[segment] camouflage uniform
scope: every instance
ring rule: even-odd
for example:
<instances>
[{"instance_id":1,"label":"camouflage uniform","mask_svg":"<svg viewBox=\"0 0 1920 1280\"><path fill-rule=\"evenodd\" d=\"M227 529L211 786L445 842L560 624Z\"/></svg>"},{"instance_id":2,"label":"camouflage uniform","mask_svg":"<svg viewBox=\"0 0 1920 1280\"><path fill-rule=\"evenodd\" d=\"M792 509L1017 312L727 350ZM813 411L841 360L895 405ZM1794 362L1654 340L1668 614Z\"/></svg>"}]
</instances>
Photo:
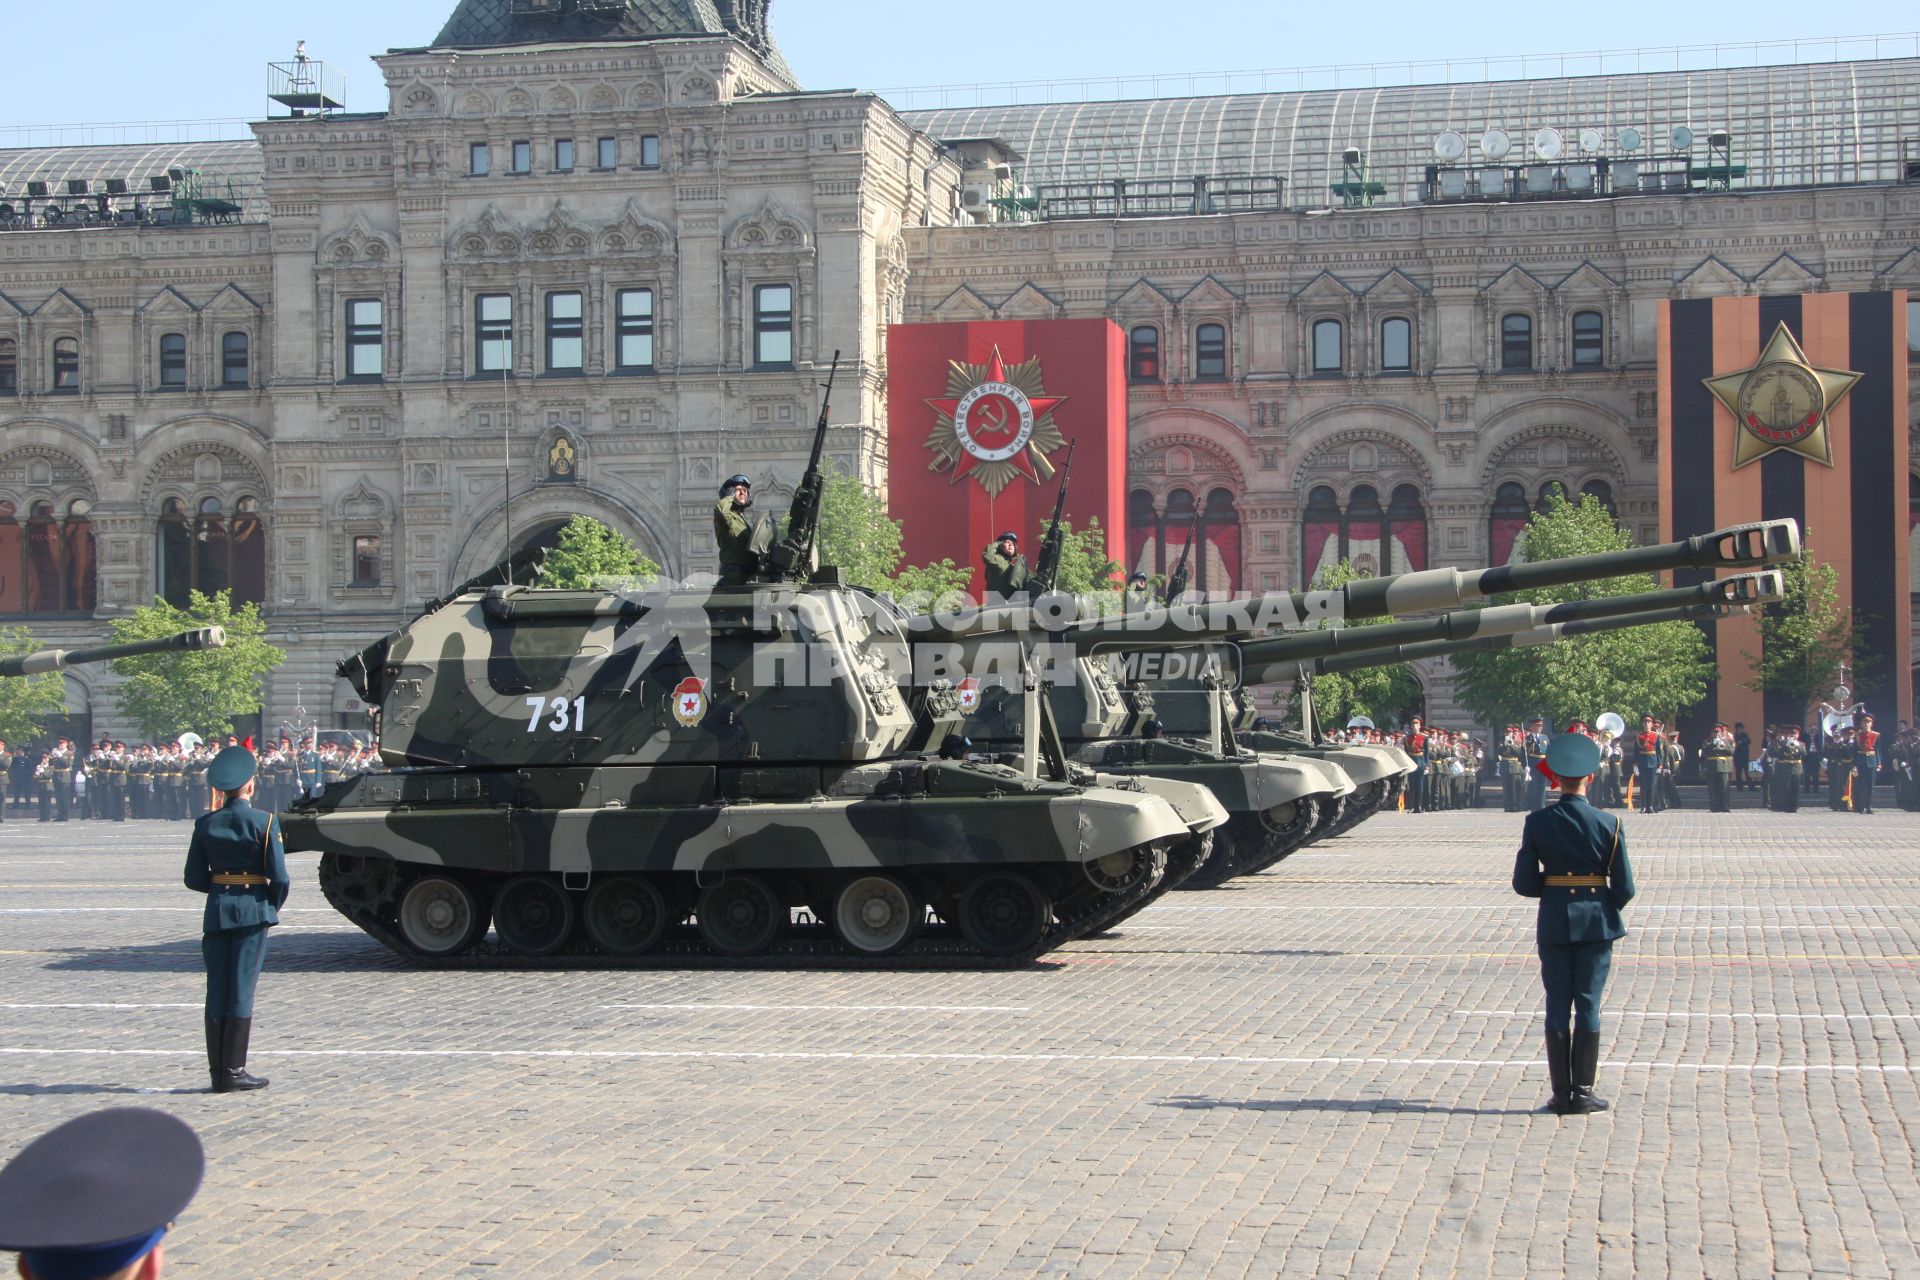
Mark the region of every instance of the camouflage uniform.
<instances>
[{"instance_id":1,"label":"camouflage uniform","mask_svg":"<svg viewBox=\"0 0 1920 1280\"><path fill-rule=\"evenodd\" d=\"M715 505L713 515L721 581L730 585L744 585L750 581L757 566L757 560L752 550L752 528L744 513L745 508L737 506L730 495L723 495Z\"/></svg>"}]
</instances>

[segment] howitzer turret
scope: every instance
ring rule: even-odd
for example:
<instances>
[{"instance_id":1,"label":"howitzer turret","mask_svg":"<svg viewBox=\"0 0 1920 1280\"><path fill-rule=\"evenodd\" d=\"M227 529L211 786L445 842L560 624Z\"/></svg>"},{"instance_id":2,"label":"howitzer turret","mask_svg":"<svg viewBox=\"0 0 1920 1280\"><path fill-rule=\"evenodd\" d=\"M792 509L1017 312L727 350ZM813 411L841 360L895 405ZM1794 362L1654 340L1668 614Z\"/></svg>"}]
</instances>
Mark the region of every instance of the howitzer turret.
<instances>
[{"instance_id":1,"label":"howitzer turret","mask_svg":"<svg viewBox=\"0 0 1920 1280\"><path fill-rule=\"evenodd\" d=\"M67 650L51 649L0 659L0 677L22 677L62 670L71 667L168 652L189 652L225 647L226 637L223 627L209 627L151 639Z\"/></svg>"}]
</instances>

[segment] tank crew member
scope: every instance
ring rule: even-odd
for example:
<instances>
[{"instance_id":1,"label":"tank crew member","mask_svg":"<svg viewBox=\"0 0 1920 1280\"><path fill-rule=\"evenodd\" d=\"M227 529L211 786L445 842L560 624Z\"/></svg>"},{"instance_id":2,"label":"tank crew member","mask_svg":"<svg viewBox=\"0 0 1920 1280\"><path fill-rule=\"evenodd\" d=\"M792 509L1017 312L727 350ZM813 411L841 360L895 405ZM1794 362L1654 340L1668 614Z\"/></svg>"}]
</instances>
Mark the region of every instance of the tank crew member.
<instances>
[{"instance_id":1,"label":"tank crew member","mask_svg":"<svg viewBox=\"0 0 1920 1280\"><path fill-rule=\"evenodd\" d=\"M220 752L206 771L207 785L215 790L219 808L197 819L183 874L186 887L208 895L203 920L203 955L208 972L205 1020L212 1091L218 1093L266 1088L268 1081L246 1071L256 983L267 952L267 929L278 922L277 908L284 903L290 888L280 833L273 815L251 807L256 760L248 749L235 745Z\"/></svg>"},{"instance_id":2,"label":"tank crew member","mask_svg":"<svg viewBox=\"0 0 1920 1280\"><path fill-rule=\"evenodd\" d=\"M757 560L752 549L752 528L746 514L752 503L751 482L747 476L737 473L723 483L714 511L714 526L721 583L739 587L750 582L757 567Z\"/></svg>"},{"instance_id":3,"label":"tank crew member","mask_svg":"<svg viewBox=\"0 0 1920 1280\"><path fill-rule=\"evenodd\" d=\"M1546 998L1546 1039L1552 1094L1546 1109L1565 1116L1608 1110L1609 1104L1593 1092L1598 1062L1600 1026L1599 1010L1614 941L1626 934L1619 912L1632 900L1635 891L1621 819L1595 810L1584 797L1588 780L1601 761L1598 745L1582 734L1560 734L1551 741L1545 764L1561 792L1558 802L1527 817L1512 880L1516 894L1539 899L1536 934Z\"/></svg>"},{"instance_id":4,"label":"tank crew member","mask_svg":"<svg viewBox=\"0 0 1920 1280\"><path fill-rule=\"evenodd\" d=\"M128 1107L91 1112L61 1124L28 1144L0 1172L0 1250L19 1251L18 1270L26 1280L149 1280L162 1274L162 1239L198 1190L204 1171L203 1147L192 1129L182 1120L158 1110Z\"/></svg>"},{"instance_id":5,"label":"tank crew member","mask_svg":"<svg viewBox=\"0 0 1920 1280\"><path fill-rule=\"evenodd\" d=\"M1880 734L1875 731L1873 717L1862 712L1857 719L1858 728L1854 734L1853 779L1853 808L1856 813L1873 813L1874 792L1879 765L1880 745Z\"/></svg>"},{"instance_id":6,"label":"tank crew member","mask_svg":"<svg viewBox=\"0 0 1920 1280\"><path fill-rule=\"evenodd\" d=\"M1730 812L1733 771L1737 757L1735 740L1726 723L1716 723L1701 752L1702 768L1708 790L1710 812Z\"/></svg>"},{"instance_id":7,"label":"tank crew member","mask_svg":"<svg viewBox=\"0 0 1920 1280\"><path fill-rule=\"evenodd\" d=\"M1127 611L1137 611L1148 607L1154 602L1148 577L1145 573L1136 571L1129 578L1125 591L1124 606Z\"/></svg>"},{"instance_id":8,"label":"tank crew member","mask_svg":"<svg viewBox=\"0 0 1920 1280\"><path fill-rule=\"evenodd\" d=\"M1019 538L1015 531L1006 531L983 551L984 583L990 601L994 599L1009 600L1026 594L1029 578L1029 570L1026 560L1019 552Z\"/></svg>"},{"instance_id":9,"label":"tank crew member","mask_svg":"<svg viewBox=\"0 0 1920 1280\"><path fill-rule=\"evenodd\" d=\"M1523 742L1527 773L1527 807L1530 812L1542 809L1546 803L1547 781L1537 768L1545 756L1550 740L1546 731L1544 717L1535 716L1529 723L1529 730Z\"/></svg>"}]
</instances>

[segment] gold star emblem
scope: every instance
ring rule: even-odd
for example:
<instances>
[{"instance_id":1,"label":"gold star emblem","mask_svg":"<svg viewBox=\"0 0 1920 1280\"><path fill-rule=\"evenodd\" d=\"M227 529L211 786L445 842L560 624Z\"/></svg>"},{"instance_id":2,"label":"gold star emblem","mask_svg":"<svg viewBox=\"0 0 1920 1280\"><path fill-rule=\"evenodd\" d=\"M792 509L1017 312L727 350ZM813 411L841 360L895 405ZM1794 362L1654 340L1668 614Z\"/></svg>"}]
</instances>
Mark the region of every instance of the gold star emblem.
<instances>
[{"instance_id":1,"label":"gold star emblem","mask_svg":"<svg viewBox=\"0 0 1920 1280\"><path fill-rule=\"evenodd\" d=\"M1756 364L1747 370L1702 380L1713 396L1733 414L1737 424L1733 470L1738 469L1783 449L1832 467L1828 416L1864 376L1856 372L1813 367L1785 323L1779 324Z\"/></svg>"},{"instance_id":2,"label":"gold star emblem","mask_svg":"<svg viewBox=\"0 0 1920 1280\"><path fill-rule=\"evenodd\" d=\"M1039 356L1010 367L996 345L984 366L950 361L948 395L926 401L935 410L936 424L928 440L930 470L948 472L950 485L972 473L993 497L1019 476L1037 484L1055 473L1046 455L1064 446L1065 438L1053 420L1053 411L1068 398L1045 394Z\"/></svg>"}]
</instances>

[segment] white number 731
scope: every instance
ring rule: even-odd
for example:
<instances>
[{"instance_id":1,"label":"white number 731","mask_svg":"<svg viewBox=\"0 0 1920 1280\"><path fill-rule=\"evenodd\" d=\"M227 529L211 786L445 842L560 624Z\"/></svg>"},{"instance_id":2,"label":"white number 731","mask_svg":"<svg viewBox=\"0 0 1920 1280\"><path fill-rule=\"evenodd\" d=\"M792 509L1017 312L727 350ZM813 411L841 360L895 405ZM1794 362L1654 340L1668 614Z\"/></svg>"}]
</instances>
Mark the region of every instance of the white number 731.
<instances>
[{"instance_id":1,"label":"white number 731","mask_svg":"<svg viewBox=\"0 0 1920 1280\"><path fill-rule=\"evenodd\" d=\"M555 733L566 732L570 726L575 733L584 732L585 697L581 695L570 700L564 697L547 698L536 696L526 698L525 703L531 708L527 732L531 734L539 731L541 718L549 713L546 728Z\"/></svg>"}]
</instances>

